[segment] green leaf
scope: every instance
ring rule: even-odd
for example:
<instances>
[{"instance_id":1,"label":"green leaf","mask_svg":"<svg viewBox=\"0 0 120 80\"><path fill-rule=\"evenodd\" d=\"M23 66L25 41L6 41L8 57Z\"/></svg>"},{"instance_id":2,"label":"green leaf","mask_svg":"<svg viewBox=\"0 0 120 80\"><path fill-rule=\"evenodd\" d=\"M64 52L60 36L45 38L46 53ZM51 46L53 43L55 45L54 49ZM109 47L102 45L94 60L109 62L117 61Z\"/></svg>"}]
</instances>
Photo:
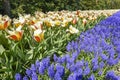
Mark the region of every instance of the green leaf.
<instances>
[{"instance_id":1,"label":"green leaf","mask_svg":"<svg viewBox=\"0 0 120 80\"><path fill-rule=\"evenodd\" d=\"M27 56L26 56L29 60L33 58L33 49L31 49L31 50L27 52Z\"/></svg>"},{"instance_id":2,"label":"green leaf","mask_svg":"<svg viewBox=\"0 0 120 80\"><path fill-rule=\"evenodd\" d=\"M0 53L3 53L5 50L3 46L1 44L0 46Z\"/></svg>"},{"instance_id":3,"label":"green leaf","mask_svg":"<svg viewBox=\"0 0 120 80\"><path fill-rule=\"evenodd\" d=\"M0 31L0 35L2 35L2 31Z\"/></svg>"}]
</instances>

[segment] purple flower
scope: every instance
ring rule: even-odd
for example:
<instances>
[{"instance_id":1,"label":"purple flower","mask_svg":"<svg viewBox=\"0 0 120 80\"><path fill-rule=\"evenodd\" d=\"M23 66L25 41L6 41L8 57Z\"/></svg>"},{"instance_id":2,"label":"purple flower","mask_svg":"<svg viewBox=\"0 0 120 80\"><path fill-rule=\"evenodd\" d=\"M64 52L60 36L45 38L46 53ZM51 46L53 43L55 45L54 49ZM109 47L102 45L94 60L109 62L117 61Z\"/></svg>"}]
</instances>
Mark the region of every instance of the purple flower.
<instances>
[{"instance_id":1,"label":"purple flower","mask_svg":"<svg viewBox=\"0 0 120 80\"><path fill-rule=\"evenodd\" d=\"M66 56L62 56L61 58L61 62L64 63L65 63L66 59Z\"/></svg>"},{"instance_id":2,"label":"purple flower","mask_svg":"<svg viewBox=\"0 0 120 80\"><path fill-rule=\"evenodd\" d=\"M70 56L69 54L66 54L65 57L66 58L66 62L69 62Z\"/></svg>"},{"instance_id":3,"label":"purple flower","mask_svg":"<svg viewBox=\"0 0 120 80\"><path fill-rule=\"evenodd\" d=\"M71 73L67 79L68 80L76 80L76 76L72 76L74 75L72 74Z\"/></svg>"},{"instance_id":4,"label":"purple flower","mask_svg":"<svg viewBox=\"0 0 120 80\"><path fill-rule=\"evenodd\" d=\"M48 68L50 64L50 57L49 56L46 58L42 59L42 61L41 61L46 69L47 68Z\"/></svg>"},{"instance_id":5,"label":"purple flower","mask_svg":"<svg viewBox=\"0 0 120 80\"><path fill-rule=\"evenodd\" d=\"M72 47L70 42L69 42L66 47L66 49L69 53L71 51Z\"/></svg>"},{"instance_id":6,"label":"purple flower","mask_svg":"<svg viewBox=\"0 0 120 80\"><path fill-rule=\"evenodd\" d=\"M96 57L92 59L92 66L94 67L98 65L98 56L96 56Z\"/></svg>"},{"instance_id":7,"label":"purple flower","mask_svg":"<svg viewBox=\"0 0 120 80\"><path fill-rule=\"evenodd\" d=\"M36 60L35 65L37 69L38 69L40 65L40 61L38 60Z\"/></svg>"},{"instance_id":8,"label":"purple flower","mask_svg":"<svg viewBox=\"0 0 120 80\"><path fill-rule=\"evenodd\" d=\"M76 61L76 65L79 66L78 69L80 67L81 69L84 65L84 61L82 60L80 61Z\"/></svg>"},{"instance_id":9,"label":"purple flower","mask_svg":"<svg viewBox=\"0 0 120 80\"><path fill-rule=\"evenodd\" d=\"M102 60L99 64L99 67L102 69L105 65L103 61Z\"/></svg>"},{"instance_id":10,"label":"purple flower","mask_svg":"<svg viewBox=\"0 0 120 80\"><path fill-rule=\"evenodd\" d=\"M117 54L118 53L120 53L120 45L116 47Z\"/></svg>"},{"instance_id":11,"label":"purple flower","mask_svg":"<svg viewBox=\"0 0 120 80\"><path fill-rule=\"evenodd\" d=\"M66 66L67 69L70 69L71 64L67 63Z\"/></svg>"},{"instance_id":12,"label":"purple flower","mask_svg":"<svg viewBox=\"0 0 120 80\"><path fill-rule=\"evenodd\" d=\"M32 75L32 80L38 80L38 78L37 74L33 72Z\"/></svg>"},{"instance_id":13,"label":"purple flower","mask_svg":"<svg viewBox=\"0 0 120 80\"><path fill-rule=\"evenodd\" d=\"M54 78L54 80L62 80L62 79L59 73L57 72L56 71Z\"/></svg>"},{"instance_id":14,"label":"purple flower","mask_svg":"<svg viewBox=\"0 0 120 80\"><path fill-rule=\"evenodd\" d=\"M53 58L55 62L58 60L58 56L57 58L56 54L54 54Z\"/></svg>"},{"instance_id":15,"label":"purple flower","mask_svg":"<svg viewBox=\"0 0 120 80\"><path fill-rule=\"evenodd\" d=\"M76 66L75 64L72 64L70 67L70 71L73 72L74 72L78 69L76 68L80 66Z\"/></svg>"},{"instance_id":16,"label":"purple flower","mask_svg":"<svg viewBox=\"0 0 120 80\"><path fill-rule=\"evenodd\" d=\"M107 60L107 64L108 62L109 66L112 66L118 63L119 62L119 58L113 59L114 58L110 58Z\"/></svg>"},{"instance_id":17,"label":"purple flower","mask_svg":"<svg viewBox=\"0 0 120 80\"><path fill-rule=\"evenodd\" d=\"M72 59L75 60L77 59L78 55L77 51L73 53L72 54Z\"/></svg>"},{"instance_id":18,"label":"purple flower","mask_svg":"<svg viewBox=\"0 0 120 80\"><path fill-rule=\"evenodd\" d=\"M86 68L88 65L89 67L89 64L87 60L85 63Z\"/></svg>"},{"instance_id":19,"label":"purple flower","mask_svg":"<svg viewBox=\"0 0 120 80\"><path fill-rule=\"evenodd\" d=\"M22 80L22 78L20 74L18 73L16 73L15 76L15 80Z\"/></svg>"},{"instance_id":20,"label":"purple flower","mask_svg":"<svg viewBox=\"0 0 120 80\"><path fill-rule=\"evenodd\" d=\"M33 64L32 64L30 69L32 72L36 72L36 66Z\"/></svg>"},{"instance_id":21,"label":"purple flower","mask_svg":"<svg viewBox=\"0 0 120 80\"><path fill-rule=\"evenodd\" d=\"M32 71L29 69L27 69L26 72L27 75L30 76L32 75Z\"/></svg>"},{"instance_id":22,"label":"purple flower","mask_svg":"<svg viewBox=\"0 0 120 80\"><path fill-rule=\"evenodd\" d=\"M60 57L59 57L57 61L59 63L61 63L59 64L65 63L66 57L64 56Z\"/></svg>"},{"instance_id":23,"label":"purple flower","mask_svg":"<svg viewBox=\"0 0 120 80\"><path fill-rule=\"evenodd\" d=\"M107 60L108 58L109 57L104 54L102 52L100 55L102 59L103 60Z\"/></svg>"},{"instance_id":24,"label":"purple flower","mask_svg":"<svg viewBox=\"0 0 120 80\"><path fill-rule=\"evenodd\" d=\"M96 80L94 74L93 74L87 79L90 80Z\"/></svg>"},{"instance_id":25,"label":"purple flower","mask_svg":"<svg viewBox=\"0 0 120 80\"><path fill-rule=\"evenodd\" d=\"M84 70L83 74L84 72L84 75L88 75L90 72L90 68L87 66Z\"/></svg>"},{"instance_id":26,"label":"purple flower","mask_svg":"<svg viewBox=\"0 0 120 80\"><path fill-rule=\"evenodd\" d=\"M101 34L100 34L102 38L105 38L105 34L101 31Z\"/></svg>"},{"instance_id":27,"label":"purple flower","mask_svg":"<svg viewBox=\"0 0 120 80\"><path fill-rule=\"evenodd\" d=\"M72 58L67 58L67 63L72 64L73 64L75 60Z\"/></svg>"},{"instance_id":28,"label":"purple flower","mask_svg":"<svg viewBox=\"0 0 120 80\"><path fill-rule=\"evenodd\" d=\"M95 71L99 68L98 64L94 64L96 65L93 65L92 70Z\"/></svg>"},{"instance_id":29,"label":"purple flower","mask_svg":"<svg viewBox=\"0 0 120 80\"><path fill-rule=\"evenodd\" d=\"M24 75L23 80L29 80L29 79L26 75L25 77Z\"/></svg>"},{"instance_id":30,"label":"purple flower","mask_svg":"<svg viewBox=\"0 0 120 80\"><path fill-rule=\"evenodd\" d=\"M117 76L117 80L120 80L120 76Z\"/></svg>"},{"instance_id":31,"label":"purple flower","mask_svg":"<svg viewBox=\"0 0 120 80\"><path fill-rule=\"evenodd\" d=\"M108 50L109 56L114 58L114 56L115 52L113 46L112 49Z\"/></svg>"},{"instance_id":32,"label":"purple flower","mask_svg":"<svg viewBox=\"0 0 120 80\"><path fill-rule=\"evenodd\" d=\"M119 80L119 77L115 75L114 71L108 71L106 75L106 79L109 80Z\"/></svg>"},{"instance_id":33,"label":"purple flower","mask_svg":"<svg viewBox=\"0 0 120 80\"><path fill-rule=\"evenodd\" d=\"M83 69L79 68L76 72L76 74L80 77L82 77Z\"/></svg>"},{"instance_id":34,"label":"purple flower","mask_svg":"<svg viewBox=\"0 0 120 80\"><path fill-rule=\"evenodd\" d=\"M54 64L51 64L48 68L48 75L52 80L54 78L55 72L54 68Z\"/></svg>"},{"instance_id":35,"label":"purple flower","mask_svg":"<svg viewBox=\"0 0 120 80\"><path fill-rule=\"evenodd\" d=\"M77 78L77 74L71 74L68 78L67 80L79 80Z\"/></svg>"},{"instance_id":36,"label":"purple flower","mask_svg":"<svg viewBox=\"0 0 120 80\"><path fill-rule=\"evenodd\" d=\"M101 68L98 73L100 75L102 75L103 72Z\"/></svg>"},{"instance_id":37,"label":"purple flower","mask_svg":"<svg viewBox=\"0 0 120 80\"><path fill-rule=\"evenodd\" d=\"M43 75L45 71L45 67L43 63L41 62L40 61L40 65L38 69L39 74Z\"/></svg>"},{"instance_id":38,"label":"purple flower","mask_svg":"<svg viewBox=\"0 0 120 80\"><path fill-rule=\"evenodd\" d=\"M78 77L77 73L72 73L74 74L70 74L67 79L68 80L82 80L82 76L81 75L79 76Z\"/></svg>"},{"instance_id":39,"label":"purple flower","mask_svg":"<svg viewBox=\"0 0 120 80\"><path fill-rule=\"evenodd\" d=\"M118 56L115 60L114 58L114 65L116 65L119 61L120 60Z\"/></svg>"},{"instance_id":40,"label":"purple flower","mask_svg":"<svg viewBox=\"0 0 120 80\"><path fill-rule=\"evenodd\" d=\"M56 66L56 73L60 73L58 74L62 77L64 75L65 71L64 67L62 65L58 64Z\"/></svg>"}]
</instances>

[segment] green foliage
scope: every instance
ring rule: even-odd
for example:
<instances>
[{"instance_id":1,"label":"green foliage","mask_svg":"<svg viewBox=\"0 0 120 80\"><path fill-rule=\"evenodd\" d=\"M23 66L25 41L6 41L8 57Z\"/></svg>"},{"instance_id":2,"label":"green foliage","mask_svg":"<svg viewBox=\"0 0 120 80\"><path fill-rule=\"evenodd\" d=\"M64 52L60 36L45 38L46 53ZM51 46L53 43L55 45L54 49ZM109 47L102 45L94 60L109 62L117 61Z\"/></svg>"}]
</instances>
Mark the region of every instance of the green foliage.
<instances>
[{"instance_id":1,"label":"green foliage","mask_svg":"<svg viewBox=\"0 0 120 80\"><path fill-rule=\"evenodd\" d=\"M83 10L96 9L104 9L105 7L104 8L105 5L103 0L95 0L97 1L93 0L85 0L80 2L82 6L81 9Z\"/></svg>"}]
</instances>

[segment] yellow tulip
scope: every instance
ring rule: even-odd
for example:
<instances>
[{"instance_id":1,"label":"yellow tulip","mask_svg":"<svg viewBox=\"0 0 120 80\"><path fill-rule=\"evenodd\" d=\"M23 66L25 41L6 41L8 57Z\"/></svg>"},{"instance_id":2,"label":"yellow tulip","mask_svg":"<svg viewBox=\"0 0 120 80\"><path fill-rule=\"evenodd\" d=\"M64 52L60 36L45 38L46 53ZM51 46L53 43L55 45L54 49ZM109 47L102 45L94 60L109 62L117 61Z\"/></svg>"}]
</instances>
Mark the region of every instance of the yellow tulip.
<instances>
[{"instance_id":1,"label":"yellow tulip","mask_svg":"<svg viewBox=\"0 0 120 80\"><path fill-rule=\"evenodd\" d=\"M9 34L8 38L12 39L13 40L18 41L22 39L23 33L25 31L21 30L22 26L19 26L16 30L12 31L7 30L9 31L7 31Z\"/></svg>"},{"instance_id":2,"label":"yellow tulip","mask_svg":"<svg viewBox=\"0 0 120 80\"><path fill-rule=\"evenodd\" d=\"M52 23L51 25L50 21L45 20L44 23L47 27L52 27Z\"/></svg>"},{"instance_id":3,"label":"yellow tulip","mask_svg":"<svg viewBox=\"0 0 120 80\"><path fill-rule=\"evenodd\" d=\"M34 31L33 37L36 42L42 42L40 41L44 40L44 33L45 31L40 30L42 29L38 29Z\"/></svg>"},{"instance_id":4,"label":"yellow tulip","mask_svg":"<svg viewBox=\"0 0 120 80\"><path fill-rule=\"evenodd\" d=\"M2 23L0 23L0 30L4 30L11 24L7 21L2 21Z\"/></svg>"},{"instance_id":5,"label":"yellow tulip","mask_svg":"<svg viewBox=\"0 0 120 80\"><path fill-rule=\"evenodd\" d=\"M56 20L55 23L56 26L60 26L61 24L62 23L58 20Z\"/></svg>"}]
</instances>

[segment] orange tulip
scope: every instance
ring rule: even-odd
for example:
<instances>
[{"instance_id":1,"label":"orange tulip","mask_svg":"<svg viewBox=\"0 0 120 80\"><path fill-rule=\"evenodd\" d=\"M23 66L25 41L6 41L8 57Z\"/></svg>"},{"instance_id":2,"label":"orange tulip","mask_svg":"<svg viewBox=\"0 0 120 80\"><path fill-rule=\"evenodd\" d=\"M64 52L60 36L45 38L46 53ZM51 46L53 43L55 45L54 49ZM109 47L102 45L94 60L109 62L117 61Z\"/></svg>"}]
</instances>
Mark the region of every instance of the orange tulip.
<instances>
[{"instance_id":1,"label":"orange tulip","mask_svg":"<svg viewBox=\"0 0 120 80\"><path fill-rule=\"evenodd\" d=\"M21 30L22 26L19 26L16 30L12 31L7 31L9 34L8 38L12 39L13 40L18 41L22 39L23 33L25 31Z\"/></svg>"},{"instance_id":2,"label":"orange tulip","mask_svg":"<svg viewBox=\"0 0 120 80\"><path fill-rule=\"evenodd\" d=\"M30 25L30 28L34 29L32 30L42 29L42 24L43 26L42 22L38 22L33 25Z\"/></svg>"},{"instance_id":3,"label":"orange tulip","mask_svg":"<svg viewBox=\"0 0 120 80\"><path fill-rule=\"evenodd\" d=\"M36 31L35 29L33 36L35 41L38 42L42 42L40 41L44 40L44 31L40 30L42 29L37 29Z\"/></svg>"},{"instance_id":4,"label":"orange tulip","mask_svg":"<svg viewBox=\"0 0 120 80\"><path fill-rule=\"evenodd\" d=\"M0 23L0 30L4 30L11 24L7 21L2 22L4 23Z\"/></svg>"}]
</instances>

